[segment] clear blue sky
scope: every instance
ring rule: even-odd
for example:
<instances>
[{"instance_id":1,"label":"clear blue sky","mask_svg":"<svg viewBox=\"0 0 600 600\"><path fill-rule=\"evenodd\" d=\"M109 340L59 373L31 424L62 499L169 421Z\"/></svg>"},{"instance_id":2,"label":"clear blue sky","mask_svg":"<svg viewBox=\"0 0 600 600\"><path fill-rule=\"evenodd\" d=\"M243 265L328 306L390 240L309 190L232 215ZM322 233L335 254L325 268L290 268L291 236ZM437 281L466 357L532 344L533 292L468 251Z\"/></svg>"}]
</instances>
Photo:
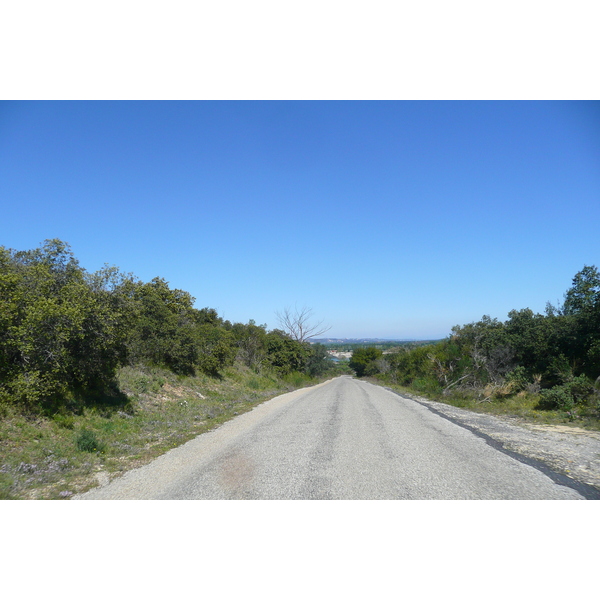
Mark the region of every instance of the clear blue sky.
<instances>
[{"instance_id":1,"label":"clear blue sky","mask_svg":"<svg viewBox=\"0 0 600 600\"><path fill-rule=\"evenodd\" d=\"M385 101L109 102L0 102L0 245L18 249L36 248L47 237L68 241L83 267L92 272L108 262L147 281L158 275L196 297L196 307L215 307L221 316L232 321L266 323L270 330L277 326L275 311L293 305L313 307L316 318L331 324L330 336L436 339L449 335L451 326L477 320L485 314L504 320L511 309L528 307L542 313L547 301L560 302L575 273L586 264L600 264L600 102Z\"/></svg>"}]
</instances>

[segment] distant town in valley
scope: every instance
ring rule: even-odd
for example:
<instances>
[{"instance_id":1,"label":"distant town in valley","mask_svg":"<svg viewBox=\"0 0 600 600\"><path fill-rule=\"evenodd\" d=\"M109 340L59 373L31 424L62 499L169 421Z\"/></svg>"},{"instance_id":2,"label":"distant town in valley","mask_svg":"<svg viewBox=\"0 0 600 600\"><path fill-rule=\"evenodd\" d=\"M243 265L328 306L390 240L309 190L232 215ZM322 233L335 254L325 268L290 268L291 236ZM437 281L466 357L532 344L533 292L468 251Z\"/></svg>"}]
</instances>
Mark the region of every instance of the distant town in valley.
<instances>
[{"instance_id":1,"label":"distant town in valley","mask_svg":"<svg viewBox=\"0 0 600 600\"><path fill-rule=\"evenodd\" d=\"M359 348L372 347L382 351L386 354L397 352L402 348L407 350L415 348L419 346L434 344L441 340L394 339L388 338L320 338L310 340L310 344L320 344L326 347L330 356L336 361L343 361L348 360L352 357L352 353Z\"/></svg>"},{"instance_id":2,"label":"distant town in valley","mask_svg":"<svg viewBox=\"0 0 600 600\"><path fill-rule=\"evenodd\" d=\"M433 343L440 340L429 340L407 339L385 338L321 338L319 339L311 339L310 343L317 343L325 345L344 344L367 344L410 343Z\"/></svg>"}]
</instances>

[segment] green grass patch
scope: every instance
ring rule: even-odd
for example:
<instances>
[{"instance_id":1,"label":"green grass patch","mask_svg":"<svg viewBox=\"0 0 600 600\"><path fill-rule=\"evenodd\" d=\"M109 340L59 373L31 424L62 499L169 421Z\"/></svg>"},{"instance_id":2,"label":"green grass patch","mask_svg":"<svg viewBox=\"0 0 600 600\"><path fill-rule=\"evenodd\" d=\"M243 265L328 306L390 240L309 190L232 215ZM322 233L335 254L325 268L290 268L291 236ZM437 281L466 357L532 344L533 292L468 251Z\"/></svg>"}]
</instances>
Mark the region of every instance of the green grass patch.
<instances>
[{"instance_id":1,"label":"green grass patch","mask_svg":"<svg viewBox=\"0 0 600 600\"><path fill-rule=\"evenodd\" d=\"M303 373L297 372L293 372L283 376L283 381L293 388L303 387L304 386L309 385L312 380L309 376Z\"/></svg>"},{"instance_id":2,"label":"green grass patch","mask_svg":"<svg viewBox=\"0 0 600 600\"><path fill-rule=\"evenodd\" d=\"M113 477L127 470L146 464L161 454L279 394L319 382L306 377L289 376L282 378L273 373L258 373L238 364L227 369L220 380L203 374L195 377L179 376L158 367L141 366L137 368L125 367L118 374L119 389L127 400L107 407L100 404L87 406L77 414L64 412L47 416L20 414L14 406L4 406L0 427L0 499L67 499L98 485L100 480Z\"/></svg>"},{"instance_id":3,"label":"green grass patch","mask_svg":"<svg viewBox=\"0 0 600 600\"><path fill-rule=\"evenodd\" d=\"M95 433L84 428L82 429L77 437L76 442L77 449L84 452L105 452L106 446L103 442L99 441Z\"/></svg>"}]
</instances>

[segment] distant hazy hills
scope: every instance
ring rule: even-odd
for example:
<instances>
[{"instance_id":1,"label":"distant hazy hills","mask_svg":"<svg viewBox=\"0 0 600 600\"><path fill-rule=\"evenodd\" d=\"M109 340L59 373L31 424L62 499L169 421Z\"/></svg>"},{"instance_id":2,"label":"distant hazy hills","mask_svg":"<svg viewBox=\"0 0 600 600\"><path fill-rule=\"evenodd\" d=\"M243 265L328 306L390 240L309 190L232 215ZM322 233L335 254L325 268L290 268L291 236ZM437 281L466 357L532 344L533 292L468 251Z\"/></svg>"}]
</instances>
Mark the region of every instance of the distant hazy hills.
<instances>
[{"instance_id":1,"label":"distant hazy hills","mask_svg":"<svg viewBox=\"0 0 600 600\"><path fill-rule=\"evenodd\" d=\"M421 341L414 339L404 339L382 338L321 338L319 339L314 339L310 340L311 343L330 344L360 344L377 343L404 342L402 343Z\"/></svg>"}]
</instances>

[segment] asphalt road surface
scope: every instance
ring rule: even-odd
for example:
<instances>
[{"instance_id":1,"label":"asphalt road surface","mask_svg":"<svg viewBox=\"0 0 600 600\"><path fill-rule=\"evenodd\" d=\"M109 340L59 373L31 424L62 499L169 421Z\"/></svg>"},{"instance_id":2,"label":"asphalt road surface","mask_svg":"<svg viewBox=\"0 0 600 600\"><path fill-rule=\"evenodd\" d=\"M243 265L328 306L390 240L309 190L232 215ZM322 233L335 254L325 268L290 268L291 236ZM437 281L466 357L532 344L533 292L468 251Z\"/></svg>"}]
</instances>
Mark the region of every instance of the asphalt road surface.
<instances>
[{"instance_id":1,"label":"asphalt road surface","mask_svg":"<svg viewBox=\"0 0 600 600\"><path fill-rule=\"evenodd\" d=\"M576 489L558 481L515 455L501 451L473 432L437 414L424 405L374 385L344 376L313 387L282 395L169 452L147 465L129 472L105 486L74 498L81 499L410 499L416 500L435 499L585 499Z\"/></svg>"}]
</instances>

